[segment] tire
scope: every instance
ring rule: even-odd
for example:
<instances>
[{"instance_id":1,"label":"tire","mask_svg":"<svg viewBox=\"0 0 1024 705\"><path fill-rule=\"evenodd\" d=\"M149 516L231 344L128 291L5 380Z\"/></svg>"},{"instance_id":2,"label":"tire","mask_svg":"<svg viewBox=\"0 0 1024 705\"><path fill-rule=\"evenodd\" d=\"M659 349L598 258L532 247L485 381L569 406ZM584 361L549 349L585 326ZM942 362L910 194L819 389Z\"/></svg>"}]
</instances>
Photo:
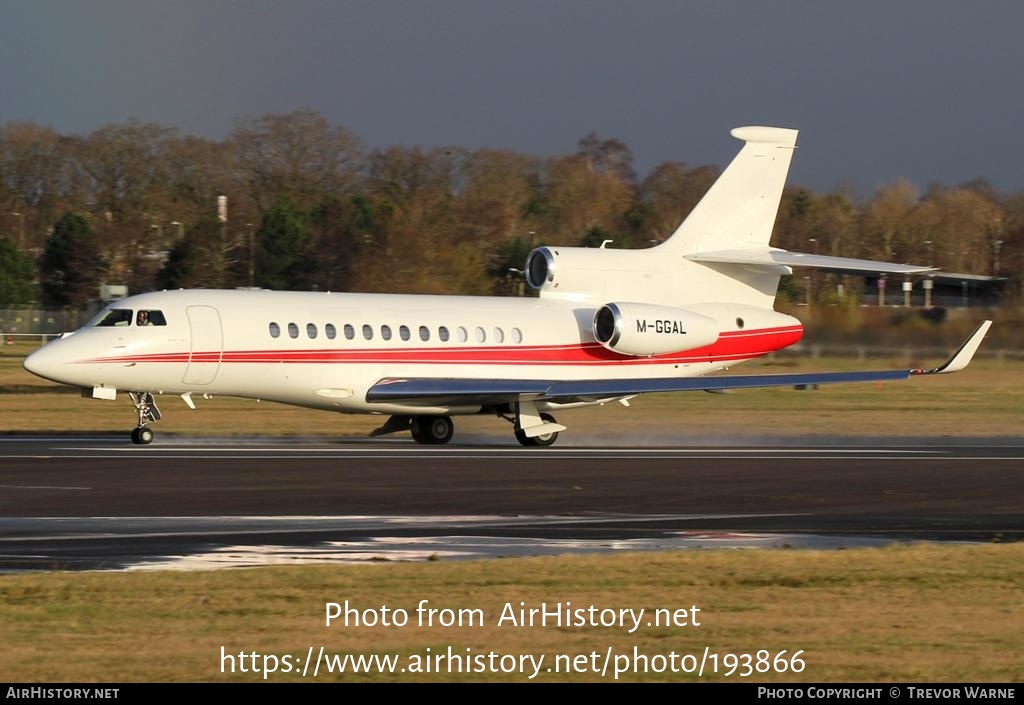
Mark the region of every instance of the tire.
<instances>
[{"instance_id":1,"label":"tire","mask_svg":"<svg viewBox=\"0 0 1024 705\"><path fill-rule=\"evenodd\" d=\"M515 438L522 446L527 447L532 447L536 445L533 438L527 437L522 430L517 427L514 432Z\"/></svg>"},{"instance_id":2,"label":"tire","mask_svg":"<svg viewBox=\"0 0 1024 705\"><path fill-rule=\"evenodd\" d=\"M155 436L154 432L149 427L140 427L142 428L136 429L137 443L143 445L151 444Z\"/></svg>"},{"instance_id":3,"label":"tire","mask_svg":"<svg viewBox=\"0 0 1024 705\"><path fill-rule=\"evenodd\" d=\"M527 437L523 431L517 426L514 433L517 441L524 447L547 447L552 445L558 440L559 432L553 432L531 437ZM547 413L541 413L540 416L543 421L550 423L555 423L554 417Z\"/></svg>"},{"instance_id":4,"label":"tire","mask_svg":"<svg viewBox=\"0 0 1024 705\"><path fill-rule=\"evenodd\" d=\"M413 418L411 426L411 432L414 440L420 444L441 445L447 444L452 438L454 431L454 424L449 416L418 416Z\"/></svg>"}]
</instances>

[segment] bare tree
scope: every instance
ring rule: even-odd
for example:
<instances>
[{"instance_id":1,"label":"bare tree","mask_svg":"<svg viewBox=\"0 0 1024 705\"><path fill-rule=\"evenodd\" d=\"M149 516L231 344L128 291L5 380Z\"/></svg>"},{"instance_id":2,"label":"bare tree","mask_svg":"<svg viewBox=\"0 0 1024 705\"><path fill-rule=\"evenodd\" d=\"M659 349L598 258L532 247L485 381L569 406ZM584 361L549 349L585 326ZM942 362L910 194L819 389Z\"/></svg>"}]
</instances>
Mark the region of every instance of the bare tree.
<instances>
[{"instance_id":1,"label":"bare tree","mask_svg":"<svg viewBox=\"0 0 1024 705\"><path fill-rule=\"evenodd\" d=\"M624 215L632 205L633 187L615 171L595 171L587 159L576 155L549 160L546 176L545 192L549 210L546 231L549 235L548 242L579 242L591 229L598 228L612 232L622 230L624 223Z\"/></svg>"},{"instance_id":2,"label":"bare tree","mask_svg":"<svg viewBox=\"0 0 1024 705\"><path fill-rule=\"evenodd\" d=\"M685 162L667 162L659 165L641 182L637 195L637 203L643 213L642 230L637 236L642 240L664 240L672 234L702 197L720 173L716 167L704 165L690 170Z\"/></svg>"},{"instance_id":3,"label":"bare tree","mask_svg":"<svg viewBox=\"0 0 1024 705\"><path fill-rule=\"evenodd\" d=\"M345 128L332 125L316 110L303 109L284 114L269 114L259 118L239 122L229 138L241 179L247 182L253 201L262 210L285 197L304 207L313 207L327 195L339 195L349 192L355 184L361 167L362 149L357 138Z\"/></svg>"},{"instance_id":4,"label":"bare tree","mask_svg":"<svg viewBox=\"0 0 1024 705\"><path fill-rule=\"evenodd\" d=\"M887 261L895 257L897 248L906 244L910 228L910 217L918 199L917 189L908 181L900 179L891 184L879 186L872 201L864 215L862 234L860 246L861 254L867 258Z\"/></svg>"},{"instance_id":5,"label":"bare tree","mask_svg":"<svg viewBox=\"0 0 1024 705\"><path fill-rule=\"evenodd\" d=\"M16 219L15 227L8 226L22 247L38 248L42 245L41 234L56 218L58 213L74 205L74 191L70 174L67 140L54 130L31 123L7 123L0 128L0 208L5 220Z\"/></svg>"}]
</instances>

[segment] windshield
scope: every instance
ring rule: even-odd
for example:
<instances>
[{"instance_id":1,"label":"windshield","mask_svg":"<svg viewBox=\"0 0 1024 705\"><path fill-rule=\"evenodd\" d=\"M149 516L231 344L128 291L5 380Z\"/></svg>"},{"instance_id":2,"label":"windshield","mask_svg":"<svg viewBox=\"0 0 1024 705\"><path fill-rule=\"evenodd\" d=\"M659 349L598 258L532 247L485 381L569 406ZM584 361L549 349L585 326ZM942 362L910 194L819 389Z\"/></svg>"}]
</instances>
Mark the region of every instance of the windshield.
<instances>
[{"instance_id":1,"label":"windshield","mask_svg":"<svg viewBox=\"0 0 1024 705\"><path fill-rule=\"evenodd\" d=\"M131 325L133 311L129 309L111 309L97 317L93 325L97 327L127 326Z\"/></svg>"}]
</instances>

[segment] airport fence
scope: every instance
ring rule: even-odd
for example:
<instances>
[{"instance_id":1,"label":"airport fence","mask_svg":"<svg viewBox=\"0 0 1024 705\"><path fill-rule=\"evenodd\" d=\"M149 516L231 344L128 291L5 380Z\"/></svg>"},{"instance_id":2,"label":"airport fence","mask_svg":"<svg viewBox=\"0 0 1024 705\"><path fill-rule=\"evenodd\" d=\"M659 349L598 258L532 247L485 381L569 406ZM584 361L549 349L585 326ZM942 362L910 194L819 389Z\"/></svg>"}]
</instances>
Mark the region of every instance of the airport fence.
<instances>
[{"instance_id":1,"label":"airport fence","mask_svg":"<svg viewBox=\"0 0 1024 705\"><path fill-rule=\"evenodd\" d=\"M867 345L798 344L788 348L769 354L766 359L809 358L813 359L826 358L837 358L856 359L862 361L870 359L902 360L909 363L923 358L932 359L946 359L953 351L947 347L905 345L901 346ZM1024 360L1024 350L1003 348L991 349L982 345L975 357L979 359L994 359L999 362Z\"/></svg>"},{"instance_id":2,"label":"airport fence","mask_svg":"<svg viewBox=\"0 0 1024 705\"><path fill-rule=\"evenodd\" d=\"M89 321L103 304L98 304L80 309L48 309L15 307L11 308L0 308L0 334L7 336L25 336L36 337L43 336L47 339L66 331L75 330Z\"/></svg>"}]
</instances>

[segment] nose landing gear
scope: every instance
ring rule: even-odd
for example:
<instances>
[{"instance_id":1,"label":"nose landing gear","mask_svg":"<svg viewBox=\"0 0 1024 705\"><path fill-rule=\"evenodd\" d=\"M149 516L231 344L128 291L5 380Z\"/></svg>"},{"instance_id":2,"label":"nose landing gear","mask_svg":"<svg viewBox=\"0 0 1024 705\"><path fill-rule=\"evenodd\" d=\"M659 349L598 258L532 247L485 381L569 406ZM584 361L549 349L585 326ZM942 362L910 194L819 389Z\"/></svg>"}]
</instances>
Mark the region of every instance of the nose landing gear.
<instances>
[{"instance_id":1,"label":"nose landing gear","mask_svg":"<svg viewBox=\"0 0 1024 705\"><path fill-rule=\"evenodd\" d=\"M131 433L132 442L141 445L149 445L153 440L156 434L146 425L161 420L161 414L156 404L153 394L149 392L130 392L129 395L137 411L138 421L137 427Z\"/></svg>"},{"instance_id":2,"label":"nose landing gear","mask_svg":"<svg viewBox=\"0 0 1024 705\"><path fill-rule=\"evenodd\" d=\"M151 443L154 437L154 432L149 427L138 427L132 430L131 436L132 442L136 444L146 445Z\"/></svg>"}]
</instances>

